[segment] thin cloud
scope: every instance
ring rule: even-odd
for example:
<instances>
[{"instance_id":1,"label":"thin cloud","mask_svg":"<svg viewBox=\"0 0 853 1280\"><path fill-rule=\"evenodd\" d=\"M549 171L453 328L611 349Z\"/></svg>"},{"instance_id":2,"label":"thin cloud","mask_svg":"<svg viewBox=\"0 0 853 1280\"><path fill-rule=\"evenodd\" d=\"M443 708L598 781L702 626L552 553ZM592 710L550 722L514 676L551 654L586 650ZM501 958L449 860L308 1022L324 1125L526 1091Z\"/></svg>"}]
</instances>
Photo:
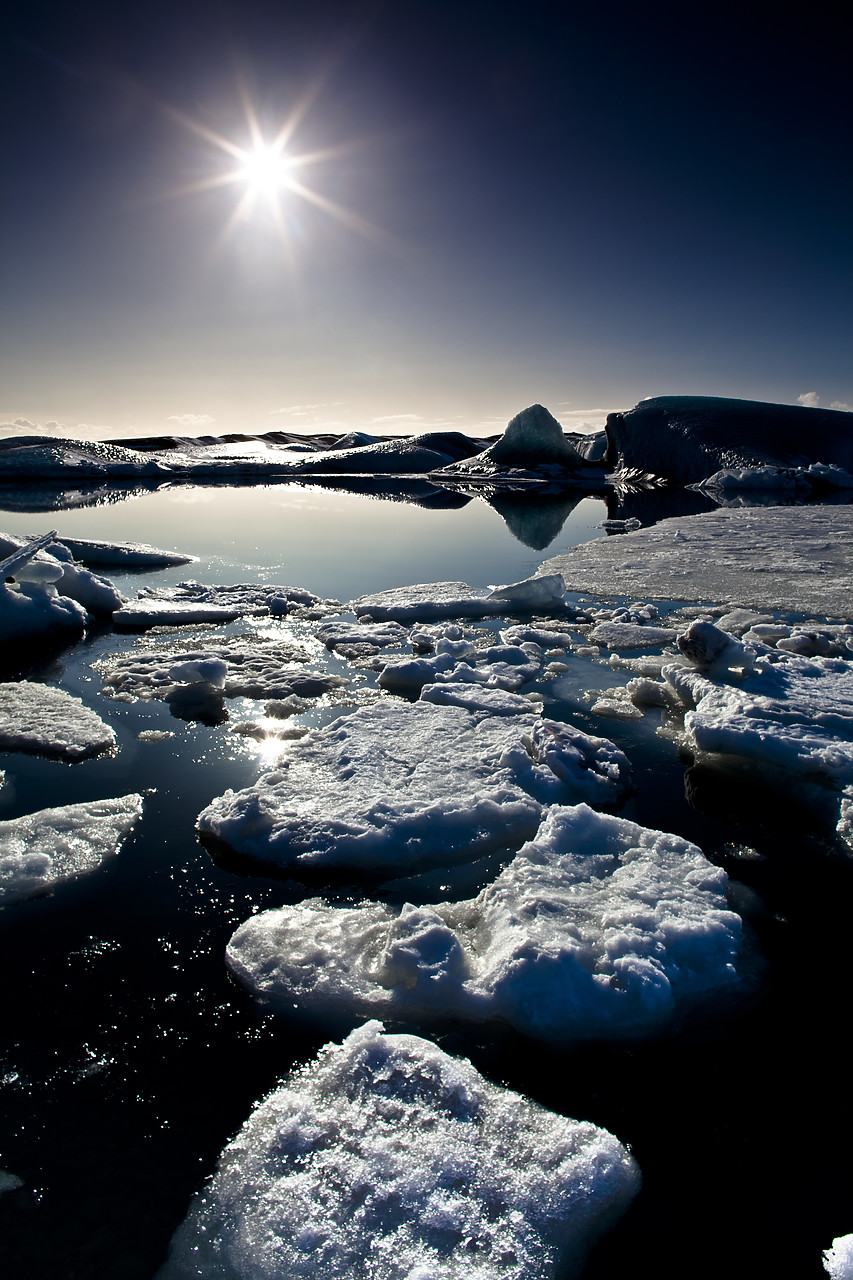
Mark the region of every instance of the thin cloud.
<instances>
[{"instance_id":1,"label":"thin cloud","mask_svg":"<svg viewBox=\"0 0 853 1280\"><path fill-rule=\"evenodd\" d=\"M174 422L183 427L196 427L205 426L213 423L214 419L209 415L205 414L184 413L184 414L169 415L168 421Z\"/></svg>"},{"instance_id":2,"label":"thin cloud","mask_svg":"<svg viewBox=\"0 0 853 1280\"><path fill-rule=\"evenodd\" d=\"M277 408L269 411L271 415L281 415L304 416L321 408L336 407L341 406L344 402L339 401L337 402L322 402L299 404Z\"/></svg>"},{"instance_id":3,"label":"thin cloud","mask_svg":"<svg viewBox=\"0 0 853 1280\"><path fill-rule=\"evenodd\" d=\"M845 402L837 401L832 401L829 407L833 409L845 411L851 411L853 406Z\"/></svg>"},{"instance_id":4,"label":"thin cloud","mask_svg":"<svg viewBox=\"0 0 853 1280\"><path fill-rule=\"evenodd\" d=\"M398 422L423 422L422 416L414 413L405 413L403 414L397 414L378 416L369 420L371 424L389 423Z\"/></svg>"},{"instance_id":5,"label":"thin cloud","mask_svg":"<svg viewBox=\"0 0 853 1280\"><path fill-rule=\"evenodd\" d=\"M53 434L65 432L68 428L64 425L52 420L42 424L35 423L25 418L17 418L9 422L0 423L0 431L15 435L46 434Z\"/></svg>"}]
</instances>

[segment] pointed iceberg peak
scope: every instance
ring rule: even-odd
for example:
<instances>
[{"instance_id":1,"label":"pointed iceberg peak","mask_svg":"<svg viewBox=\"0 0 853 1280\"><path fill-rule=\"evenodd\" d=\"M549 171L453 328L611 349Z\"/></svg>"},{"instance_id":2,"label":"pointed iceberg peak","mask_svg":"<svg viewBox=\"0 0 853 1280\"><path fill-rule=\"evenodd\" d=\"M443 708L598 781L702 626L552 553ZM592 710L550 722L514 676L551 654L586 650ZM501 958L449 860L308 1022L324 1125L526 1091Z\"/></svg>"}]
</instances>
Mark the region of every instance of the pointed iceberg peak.
<instances>
[{"instance_id":1,"label":"pointed iceberg peak","mask_svg":"<svg viewBox=\"0 0 853 1280\"><path fill-rule=\"evenodd\" d=\"M511 419L502 437L487 451L494 462L503 465L527 465L545 462L558 462L566 466L577 467L585 462L566 438L560 424L544 406L537 403L526 408Z\"/></svg>"}]
</instances>

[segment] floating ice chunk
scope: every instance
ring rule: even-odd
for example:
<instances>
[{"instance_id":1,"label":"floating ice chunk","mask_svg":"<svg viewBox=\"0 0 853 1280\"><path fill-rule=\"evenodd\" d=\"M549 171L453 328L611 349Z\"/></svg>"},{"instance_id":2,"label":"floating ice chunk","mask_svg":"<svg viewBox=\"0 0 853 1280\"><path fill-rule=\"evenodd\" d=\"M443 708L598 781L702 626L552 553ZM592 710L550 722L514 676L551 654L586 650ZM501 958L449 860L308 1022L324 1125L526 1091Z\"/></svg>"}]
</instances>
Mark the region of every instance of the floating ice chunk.
<instances>
[{"instance_id":1,"label":"floating ice chunk","mask_svg":"<svg viewBox=\"0 0 853 1280\"><path fill-rule=\"evenodd\" d=\"M496 601L505 601L515 609L533 609L544 608L562 603L566 588L561 574L553 573L524 580L493 590L489 595L488 599Z\"/></svg>"},{"instance_id":2,"label":"floating ice chunk","mask_svg":"<svg viewBox=\"0 0 853 1280\"><path fill-rule=\"evenodd\" d=\"M95 564L116 566L122 568L163 568L185 564L195 561L199 557L176 552L164 551L144 543L126 542L110 542L69 538L63 535L60 540L76 559L87 565Z\"/></svg>"},{"instance_id":3,"label":"floating ice chunk","mask_svg":"<svg viewBox=\"0 0 853 1280\"><path fill-rule=\"evenodd\" d=\"M114 748L115 732L93 711L85 707L81 700L60 689L42 684L23 681L0 684L0 750L20 751L52 756L71 761L83 760Z\"/></svg>"},{"instance_id":4,"label":"floating ice chunk","mask_svg":"<svg viewBox=\"0 0 853 1280\"><path fill-rule=\"evenodd\" d=\"M551 808L534 840L523 847L495 881L472 900L398 909L377 903L336 909L317 899L255 915L238 927L227 948L228 966L261 998L276 1005L296 1002L323 1014L411 1016L425 1015L480 1020L499 1017L526 1034L559 1042L655 1034L695 1003L730 990L738 979L736 964L741 934L741 919L726 908L726 873L708 863L699 849L681 838L598 813L583 805Z\"/></svg>"},{"instance_id":5,"label":"floating ice chunk","mask_svg":"<svg viewBox=\"0 0 853 1280\"><path fill-rule=\"evenodd\" d=\"M505 644L514 645L520 645L524 643L534 643L544 648L570 648L573 643L572 636L566 632L523 626L512 626L500 632L501 639Z\"/></svg>"},{"instance_id":6,"label":"floating ice chunk","mask_svg":"<svg viewBox=\"0 0 853 1280\"><path fill-rule=\"evenodd\" d=\"M20 589L12 589L0 582L0 644L26 639L81 633L89 621L89 616L86 610L74 601L58 596L53 586L39 587L32 584L22 584Z\"/></svg>"},{"instance_id":7,"label":"floating ice chunk","mask_svg":"<svg viewBox=\"0 0 853 1280\"><path fill-rule=\"evenodd\" d=\"M695 620L677 640L679 652L695 667L704 671L722 672L730 668L736 667L748 670L754 665L756 658L756 648L746 644L709 622Z\"/></svg>"},{"instance_id":8,"label":"floating ice chunk","mask_svg":"<svg viewBox=\"0 0 853 1280\"><path fill-rule=\"evenodd\" d=\"M223 585L207 585L192 580L168 587L148 587L141 590L132 608L142 610L148 604L161 603L165 606L170 604L178 609L185 606L226 610L233 616L281 616L293 613L306 616L321 616L334 602L324 602L314 594L302 588L258 583Z\"/></svg>"},{"instance_id":9,"label":"floating ice chunk","mask_svg":"<svg viewBox=\"0 0 853 1280\"><path fill-rule=\"evenodd\" d=\"M117 627L135 630L145 630L159 626L179 626L213 622L224 623L242 616L245 611L238 607L229 608L224 606L143 598L129 603L113 614L113 622Z\"/></svg>"},{"instance_id":10,"label":"floating ice chunk","mask_svg":"<svg viewBox=\"0 0 853 1280\"><path fill-rule=\"evenodd\" d=\"M552 574L501 587L490 593L479 591L463 582L447 582L420 584L396 588L358 598L349 605L358 616L369 615L373 621L392 620L411 622L453 617L482 617L532 611L542 608L563 610L564 588L559 574Z\"/></svg>"},{"instance_id":11,"label":"floating ice chunk","mask_svg":"<svg viewBox=\"0 0 853 1280\"><path fill-rule=\"evenodd\" d=\"M724 468L712 474L696 486L702 490L737 491L744 490L791 491L810 487L800 468L783 468L766 465L756 467Z\"/></svg>"},{"instance_id":12,"label":"floating ice chunk","mask_svg":"<svg viewBox=\"0 0 853 1280\"><path fill-rule=\"evenodd\" d=\"M420 691L420 700L437 705L461 707L473 712L483 712L496 716L530 714L535 708L529 698L507 691L503 688L471 683L451 682L425 684Z\"/></svg>"},{"instance_id":13,"label":"floating ice chunk","mask_svg":"<svg viewBox=\"0 0 853 1280\"><path fill-rule=\"evenodd\" d=\"M845 841L853 853L853 785L849 785L843 790L837 826L837 832L840 838Z\"/></svg>"},{"instance_id":14,"label":"floating ice chunk","mask_svg":"<svg viewBox=\"0 0 853 1280\"><path fill-rule=\"evenodd\" d=\"M389 622L369 624L365 623L350 623L342 621L322 624L315 632L317 639L330 650L357 645L369 645L377 650L384 647L401 647L408 643L408 631L398 624Z\"/></svg>"},{"instance_id":15,"label":"floating ice chunk","mask_svg":"<svg viewBox=\"0 0 853 1280\"><path fill-rule=\"evenodd\" d=\"M606 646L610 649L631 649L653 647L662 647L675 641L678 632L673 629L628 623L609 621L597 625L589 636L590 641L600 646Z\"/></svg>"},{"instance_id":16,"label":"floating ice chunk","mask_svg":"<svg viewBox=\"0 0 853 1280\"><path fill-rule=\"evenodd\" d=\"M215 1175L176 1234L161 1280L216 1276L223 1280L328 1280L360 1276L385 1280L546 1280L577 1275L594 1240L620 1216L640 1187L638 1166L614 1136L592 1124L561 1117L485 1080L466 1060L452 1058L428 1041L412 1035L385 1035L380 1023L368 1022L339 1045L327 1045L318 1057L262 1102L220 1157Z\"/></svg>"},{"instance_id":17,"label":"floating ice chunk","mask_svg":"<svg viewBox=\"0 0 853 1280\"><path fill-rule=\"evenodd\" d=\"M380 687L396 692L414 692L434 682L440 673L450 671L456 664L453 657L445 654L427 658L404 659L387 663L379 674L378 683Z\"/></svg>"},{"instance_id":18,"label":"floating ice chunk","mask_svg":"<svg viewBox=\"0 0 853 1280\"><path fill-rule=\"evenodd\" d=\"M393 868L445 865L502 847L516 846L536 831L543 801L572 798L570 786L556 775L559 752L554 746L540 765L529 746L536 718L516 715L500 718L424 701L411 704L385 699L308 734L274 770L254 786L236 793L229 791L206 808L198 818L198 830L263 863L291 867L352 867L377 873ZM566 743L567 755L574 755L575 743Z\"/></svg>"},{"instance_id":19,"label":"floating ice chunk","mask_svg":"<svg viewBox=\"0 0 853 1280\"><path fill-rule=\"evenodd\" d=\"M0 906L45 892L60 883L97 869L105 859L117 853L123 840L141 816L143 800L139 794L130 794L114 799L99 800L47 809L19 818L0 822Z\"/></svg>"},{"instance_id":20,"label":"floating ice chunk","mask_svg":"<svg viewBox=\"0 0 853 1280\"><path fill-rule=\"evenodd\" d=\"M124 599L111 582L74 563L71 553L64 545L55 541L55 530L30 542L7 534L0 535L0 552L10 553L0 565L3 578L13 577L17 583L41 587L54 586L59 595L75 600L92 614L110 614L120 607Z\"/></svg>"},{"instance_id":21,"label":"floating ice chunk","mask_svg":"<svg viewBox=\"0 0 853 1280\"><path fill-rule=\"evenodd\" d=\"M739 684L716 682L694 669L673 665L664 667L662 676L689 709L683 721L688 744L699 753L730 754L806 772L820 772L843 781L853 780L853 668L847 661L827 658L806 659L794 656L772 664L760 658L753 672Z\"/></svg>"},{"instance_id":22,"label":"floating ice chunk","mask_svg":"<svg viewBox=\"0 0 853 1280\"><path fill-rule=\"evenodd\" d=\"M740 638L750 629L765 624L769 624L773 621L771 615L759 613L753 610L740 608L732 610L719 617L716 625L722 630Z\"/></svg>"},{"instance_id":23,"label":"floating ice chunk","mask_svg":"<svg viewBox=\"0 0 853 1280\"><path fill-rule=\"evenodd\" d=\"M227 663L220 659L214 658L184 661L176 664L169 669L168 676L170 681L190 684L200 682L206 682L223 690L228 672Z\"/></svg>"},{"instance_id":24,"label":"floating ice chunk","mask_svg":"<svg viewBox=\"0 0 853 1280\"><path fill-rule=\"evenodd\" d=\"M307 662L311 655L299 645L286 642L260 640L248 646L241 636L234 645L225 644L200 651L184 651L171 647L122 654L100 661L97 665L103 674L105 692L117 698L166 698L179 678L173 674L179 667L187 670L210 671L218 676L213 683L224 689L226 698L285 699L293 697L318 697L349 684L348 678L327 672L307 671L300 664ZM223 685L218 683L223 664L226 669Z\"/></svg>"},{"instance_id":25,"label":"floating ice chunk","mask_svg":"<svg viewBox=\"0 0 853 1280\"><path fill-rule=\"evenodd\" d=\"M631 766L627 757L611 740L586 733L569 724L542 718L534 724L528 747L533 758L540 764L547 765L556 777L571 789L573 799L582 800L592 805L611 805L619 799L629 786Z\"/></svg>"},{"instance_id":26,"label":"floating ice chunk","mask_svg":"<svg viewBox=\"0 0 853 1280\"><path fill-rule=\"evenodd\" d=\"M853 1234L835 1238L831 1247L823 1252L823 1259L824 1269L832 1280L853 1280Z\"/></svg>"}]
</instances>

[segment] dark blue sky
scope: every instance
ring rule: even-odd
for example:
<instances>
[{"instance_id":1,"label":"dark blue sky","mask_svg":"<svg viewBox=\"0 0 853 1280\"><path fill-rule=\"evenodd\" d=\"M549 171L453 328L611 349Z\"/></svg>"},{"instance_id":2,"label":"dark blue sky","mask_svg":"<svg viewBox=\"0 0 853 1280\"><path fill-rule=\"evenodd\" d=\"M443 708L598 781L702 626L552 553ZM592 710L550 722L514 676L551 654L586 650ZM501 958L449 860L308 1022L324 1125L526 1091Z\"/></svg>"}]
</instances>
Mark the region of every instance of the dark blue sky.
<instances>
[{"instance_id":1,"label":"dark blue sky","mask_svg":"<svg viewBox=\"0 0 853 1280\"><path fill-rule=\"evenodd\" d=\"M262 4L41 4L34 0L4 18L3 380L0 419L88 426L92 435L134 431L315 429L332 424L405 430L438 424L495 430L522 406L538 399L571 428L650 395L691 392L795 402L803 394L824 405L852 403L850 66L846 33L823 4L783 14L764 6L672 6L422 2ZM245 181L189 189L238 166L199 129L250 151L246 102L267 141L304 104L287 149L296 156L329 150L327 158L292 170L303 189L247 199Z\"/></svg>"}]
</instances>

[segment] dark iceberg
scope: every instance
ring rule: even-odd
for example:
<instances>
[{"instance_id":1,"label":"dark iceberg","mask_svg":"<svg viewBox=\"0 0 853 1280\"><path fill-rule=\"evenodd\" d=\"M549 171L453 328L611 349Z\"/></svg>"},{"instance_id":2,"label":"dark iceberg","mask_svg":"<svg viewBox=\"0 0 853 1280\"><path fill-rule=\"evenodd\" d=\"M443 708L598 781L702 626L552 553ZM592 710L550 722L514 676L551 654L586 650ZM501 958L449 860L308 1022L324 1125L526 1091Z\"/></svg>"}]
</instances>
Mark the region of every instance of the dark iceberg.
<instances>
[{"instance_id":1,"label":"dark iceberg","mask_svg":"<svg viewBox=\"0 0 853 1280\"><path fill-rule=\"evenodd\" d=\"M833 464L849 471L853 468L853 412L716 397L686 396L664 396L644 400L629 412L608 414L606 428L608 441L607 466L613 471L646 473L679 484L698 483L723 469L764 466L806 467L813 463Z\"/></svg>"}]
</instances>

